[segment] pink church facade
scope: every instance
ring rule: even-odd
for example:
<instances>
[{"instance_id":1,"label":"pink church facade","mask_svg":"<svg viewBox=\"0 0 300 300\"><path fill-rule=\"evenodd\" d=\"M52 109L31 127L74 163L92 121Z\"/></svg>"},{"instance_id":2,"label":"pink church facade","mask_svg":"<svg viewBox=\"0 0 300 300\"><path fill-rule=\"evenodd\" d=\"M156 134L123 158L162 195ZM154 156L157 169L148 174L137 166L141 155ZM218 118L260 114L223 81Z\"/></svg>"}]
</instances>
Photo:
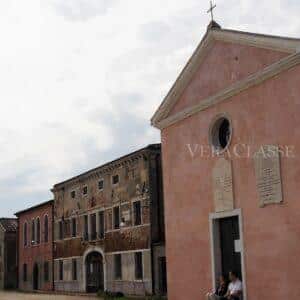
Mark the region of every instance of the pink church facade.
<instances>
[{"instance_id":1,"label":"pink church facade","mask_svg":"<svg viewBox=\"0 0 300 300\"><path fill-rule=\"evenodd\" d=\"M300 295L300 204L298 192L300 175L300 40L247 33L222 29L213 22L199 46L152 119L152 124L161 130L163 163L168 280L169 300L204 299L205 293L213 289L220 274L236 269L243 282L243 300L268 299L297 299ZM264 164L271 163L268 158L256 164L255 154L263 147L269 145L279 147L279 156L266 168ZM260 177L261 172L273 172L268 178Z\"/></svg>"}]
</instances>

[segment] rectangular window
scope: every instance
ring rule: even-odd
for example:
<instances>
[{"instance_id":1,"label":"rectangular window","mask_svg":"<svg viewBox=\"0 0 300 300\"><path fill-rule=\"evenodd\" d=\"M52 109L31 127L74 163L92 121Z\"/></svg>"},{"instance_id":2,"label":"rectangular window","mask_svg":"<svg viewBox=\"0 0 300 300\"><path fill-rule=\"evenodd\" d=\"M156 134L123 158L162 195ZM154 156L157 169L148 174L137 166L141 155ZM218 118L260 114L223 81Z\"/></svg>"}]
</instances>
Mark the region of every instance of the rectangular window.
<instances>
[{"instance_id":1,"label":"rectangular window","mask_svg":"<svg viewBox=\"0 0 300 300\"><path fill-rule=\"evenodd\" d=\"M136 167L134 167L128 170L128 175L129 179L130 179L132 180L137 178L139 174L138 172L138 168Z\"/></svg>"},{"instance_id":2,"label":"rectangular window","mask_svg":"<svg viewBox=\"0 0 300 300\"><path fill-rule=\"evenodd\" d=\"M23 281L26 282L27 280L27 264L24 264L23 267Z\"/></svg>"},{"instance_id":3,"label":"rectangular window","mask_svg":"<svg viewBox=\"0 0 300 300\"><path fill-rule=\"evenodd\" d=\"M98 188L99 190L103 190L104 188L104 180L103 179L99 181L98 184Z\"/></svg>"},{"instance_id":4,"label":"rectangular window","mask_svg":"<svg viewBox=\"0 0 300 300\"><path fill-rule=\"evenodd\" d=\"M92 240L96 240L97 236L97 227L96 218L96 214L92 214L90 217L91 234L91 238Z\"/></svg>"},{"instance_id":5,"label":"rectangular window","mask_svg":"<svg viewBox=\"0 0 300 300\"><path fill-rule=\"evenodd\" d=\"M77 235L77 225L76 218L72 218L72 237L76 237Z\"/></svg>"},{"instance_id":6,"label":"rectangular window","mask_svg":"<svg viewBox=\"0 0 300 300\"><path fill-rule=\"evenodd\" d=\"M143 259L142 252L136 252L135 255L135 278L139 280L143 279L143 261L142 261Z\"/></svg>"},{"instance_id":7,"label":"rectangular window","mask_svg":"<svg viewBox=\"0 0 300 300\"><path fill-rule=\"evenodd\" d=\"M114 271L115 279L119 280L122 279L122 259L121 254L118 254L114 255Z\"/></svg>"},{"instance_id":8,"label":"rectangular window","mask_svg":"<svg viewBox=\"0 0 300 300\"><path fill-rule=\"evenodd\" d=\"M104 225L105 227L104 223L105 225L104 220L104 211L100 211L99 214L99 238L102 239L104 238Z\"/></svg>"},{"instance_id":9,"label":"rectangular window","mask_svg":"<svg viewBox=\"0 0 300 300\"><path fill-rule=\"evenodd\" d=\"M112 184L115 185L119 183L119 175L117 174L118 175L113 175L112 178Z\"/></svg>"},{"instance_id":10,"label":"rectangular window","mask_svg":"<svg viewBox=\"0 0 300 300\"><path fill-rule=\"evenodd\" d=\"M74 199L75 199L76 195L76 192L75 191L71 191L71 198Z\"/></svg>"},{"instance_id":11,"label":"rectangular window","mask_svg":"<svg viewBox=\"0 0 300 300\"><path fill-rule=\"evenodd\" d=\"M84 217L84 240L88 241L87 240L89 239L88 228L88 217L86 214Z\"/></svg>"},{"instance_id":12,"label":"rectangular window","mask_svg":"<svg viewBox=\"0 0 300 300\"><path fill-rule=\"evenodd\" d=\"M49 281L49 262L45 262L44 265L44 281L47 282Z\"/></svg>"},{"instance_id":13,"label":"rectangular window","mask_svg":"<svg viewBox=\"0 0 300 300\"><path fill-rule=\"evenodd\" d=\"M72 259L72 279L73 281L77 280L77 261L76 259Z\"/></svg>"},{"instance_id":14,"label":"rectangular window","mask_svg":"<svg viewBox=\"0 0 300 300\"><path fill-rule=\"evenodd\" d=\"M85 186L83 188L83 195L87 195L88 193L88 188L89 187Z\"/></svg>"},{"instance_id":15,"label":"rectangular window","mask_svg":"<svg viewBox=\"0 0 300 300\"><path fill-rule=\"evenodd\" d=\"M133 203L134 213L134 225L136 226L141 225L141 201L137 201Z\"/></svg>"},{"instance_id":16,"label":"rectangular window","mask_svg":"<svg viewBox=\"0 0 300 300\"><path fill-rule=\"evenodd\" d=\"M64 266L63 262L61 259L59 262L59 280L62 281L63 280Z\"/></svg>"},{"instance_id":17,"label":"rectangular window","mask_svg":"<svg viewBox=\"0 0 300 300\"><path fill-rule=\"evenodd\" d=\"M113 219L114 229L119 229L120 227L120 208L117 206L118 207L114 207L113 210Z\"/></svg>"},{"instance_id":18,"label":"rectangular window","mask_svg":"<svg viewBox=\"0 0 300 300\"><path fill-rule=\"evenodd\" d=\"M64 236L63 221L59 221L59 225L58 223L59 229L59 238L61 241L64 237Z\"/></svg>"}]
</instances>

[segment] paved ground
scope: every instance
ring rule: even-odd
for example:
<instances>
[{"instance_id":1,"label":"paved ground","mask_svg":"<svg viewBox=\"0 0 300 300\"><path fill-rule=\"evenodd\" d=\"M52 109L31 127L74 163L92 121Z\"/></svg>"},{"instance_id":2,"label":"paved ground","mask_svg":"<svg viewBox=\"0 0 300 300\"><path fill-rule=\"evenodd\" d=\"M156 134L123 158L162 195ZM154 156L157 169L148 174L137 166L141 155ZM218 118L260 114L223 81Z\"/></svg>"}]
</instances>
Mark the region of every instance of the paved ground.
<instances>
[{"instance_id":1,"label":"paved ground","mask_svg":"<svg viewBox=\"0 0 300 300\"><path fill-rule=\"evenodd\" d=\"M34 294L12 293L14 292L0 292L0 300L55 300L100 300L100 298L94 297L90 297L72 296L66 296L54 295Z\"/></svg>"}]
</instances>

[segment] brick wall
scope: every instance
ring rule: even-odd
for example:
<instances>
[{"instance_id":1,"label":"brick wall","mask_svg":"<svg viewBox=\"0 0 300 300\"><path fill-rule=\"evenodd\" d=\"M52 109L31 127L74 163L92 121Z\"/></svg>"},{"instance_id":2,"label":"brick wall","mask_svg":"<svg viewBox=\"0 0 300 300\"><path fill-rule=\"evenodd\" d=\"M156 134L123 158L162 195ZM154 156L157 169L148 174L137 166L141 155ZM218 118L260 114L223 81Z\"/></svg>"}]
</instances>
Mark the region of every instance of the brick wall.
<instances>
[{"instance_id":1,"label":"brick wall","mask_svg":"<svg viewBox=\"0 0 300 300\"><path fill-rule=\"evenodd\" d=\"M53 247L52 229L53 213L52 204L48 204L35 208L33 208L24 212L19 215L19 232L18 236L19 242L19 288L22 290L34 290L34 267L37 266L38 274L37 273L38 289L41 290L48 291L53 289ZM40 220L40 243L32 242L32 220L37 220L38 217ZM45 228L44 224L45 216L48 216L48 242L45 241ZM49 265L49 276L48 280L45 280L45 264L47 261ZM27 245L24 245L24 226L27 221ZM24 265L27 265L27 281L24 277ZM36 233L37 229L35 229Z\"/></svg>"}]
</instances>

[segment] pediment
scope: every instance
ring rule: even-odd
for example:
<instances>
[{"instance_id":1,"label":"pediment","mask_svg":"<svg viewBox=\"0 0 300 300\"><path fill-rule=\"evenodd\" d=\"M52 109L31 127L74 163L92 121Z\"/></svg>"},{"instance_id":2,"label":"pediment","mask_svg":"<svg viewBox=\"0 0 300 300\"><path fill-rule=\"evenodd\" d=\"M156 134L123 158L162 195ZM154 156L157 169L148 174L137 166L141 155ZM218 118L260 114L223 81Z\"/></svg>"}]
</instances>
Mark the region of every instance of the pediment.
<instances>
[{"instance_id":1,"label":"pediment","mask_svg":"<svg viewBox=\"0 0 300 300\"><path fill-rule=\"evenodd\" d=\"M160 128L166 127L164 120L169 119L178 114L183 114L191 108L201 104L206 105L205 101L241 83L250 79L257 74L263 73L272 66L286 60L300 49L300 40L278 37L253 34L214 28L207 31L205 36L159 108L151 120L153 126Z\"/></svg>"}]
</instances>

